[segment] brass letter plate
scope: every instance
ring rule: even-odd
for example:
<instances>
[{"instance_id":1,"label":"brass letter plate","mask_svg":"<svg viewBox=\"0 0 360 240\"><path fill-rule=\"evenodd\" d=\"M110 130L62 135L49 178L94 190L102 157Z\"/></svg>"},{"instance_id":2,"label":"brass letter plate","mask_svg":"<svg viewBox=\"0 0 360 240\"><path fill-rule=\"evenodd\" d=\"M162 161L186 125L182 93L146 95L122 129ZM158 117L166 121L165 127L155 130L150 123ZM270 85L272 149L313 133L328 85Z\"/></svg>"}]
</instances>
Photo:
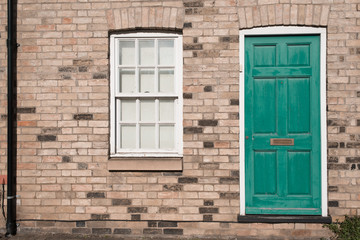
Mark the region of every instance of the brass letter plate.
<instances>
[{"instance_id":1,"label":"brass letter plate","mask_svg":"<svg viewBox=\"0 0 360 240\"><path fill-rule=\"evenodd\" d=\"M270 145L281 146L293 146L294 144L294 139L292 138L274 138L270 139Z\"/></svg>"}]
</instances>

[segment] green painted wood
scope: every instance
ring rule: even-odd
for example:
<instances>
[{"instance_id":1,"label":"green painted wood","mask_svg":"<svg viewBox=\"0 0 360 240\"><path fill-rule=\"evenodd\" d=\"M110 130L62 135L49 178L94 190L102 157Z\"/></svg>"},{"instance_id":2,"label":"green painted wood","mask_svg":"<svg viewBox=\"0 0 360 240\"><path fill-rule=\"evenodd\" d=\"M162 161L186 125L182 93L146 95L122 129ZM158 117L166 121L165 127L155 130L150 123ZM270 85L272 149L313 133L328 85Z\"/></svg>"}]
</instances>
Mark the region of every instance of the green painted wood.
<instances>
[{"instance_id":1,"label":"green painted wood","mask_svg":"<svg viewBox=\"0 0 360 240\"><path fill-rule=\"evenodd\" d=\"M245 166L246 214L290 214L321 215L321 183L320 126L320 36L310 35L308 36L293 36L245 37L245 137ZM294 139L294 146L274 146L269 144L271 138L289 138Z\"/></svg>"}]
</instances>

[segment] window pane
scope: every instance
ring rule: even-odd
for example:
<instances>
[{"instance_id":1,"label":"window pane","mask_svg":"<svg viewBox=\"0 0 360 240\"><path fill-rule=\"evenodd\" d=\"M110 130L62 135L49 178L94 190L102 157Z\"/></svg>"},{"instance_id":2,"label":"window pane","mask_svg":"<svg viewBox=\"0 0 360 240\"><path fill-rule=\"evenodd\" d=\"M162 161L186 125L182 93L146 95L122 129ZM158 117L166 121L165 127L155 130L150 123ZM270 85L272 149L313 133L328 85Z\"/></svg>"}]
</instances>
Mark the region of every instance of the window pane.
<instances>
[{"instance_id":1,"label":"window pane","mask_svg":"<svg viewBox=\"0 0 360 240\"><path fill-rule=\"evenodd\" d=\"M155 101L153 100L141 100L140 105L140 109L141 109L140 113L140 117L141 121L150 122L154 122L155 120Z\"/></svg>"},{"instance_id":2,"label":"window pane","mask_svg":"<svg viewBox=\"0 0 360 240\"><path fill-rule=\"evenodd\" d=\"M174 147L174 126L160 126L160 148L163 149L173 149Z\"/></svg>"},{"instance_id":3,"label":"window pane","mask_svg":"<svg viewBox=\"0 0 360 240\"><path fill-rule=\"evenodd\" d=\"M124 125L122 126L121 127L121 148L132 148L130 149L136 148L136 127L134 126L128 125Z\"/></svg>"},{"instance_id":4,"label":"window pane","mask_svg":"<svg viewBox=\"0 0 360 240\"><path fill-rule=\"evenodd\" d=\"M155 57L154 44L154 40L140 40L139 43L139 53L140 55L139 60L140 60L139 64L142 65L152 66L155 65Z\"/></svg>"},{"instance_id":5,"label":"window pane","mask_svg":"<svg viewBox=\"0 0 360 240\"><path fill-rule=\"evenodd\" d=\"M134 92L136 91L135 72L134 70L128 69L120 69L120 92Z\"/></svg>"},{"instance_id":6,"label":"window pane","mask_svg":"<svg viewBox=\"0 0 360 240\"><path fill-rule=\"evenodd\" d=\"M158 54L159 61L159 65L165 65L169 66L170 65L174 65L174 40L159 40L158 43L159 47Z\"/></svg>"},{"instance_id":7,"label":"window pane","mask_svg":"<svg viewBox=\"0 0 360 240\"><path fill-rule=\"evenodd\" d=\"M175 121L174 120L174 101L172 100L160 100L160 105L159 110L160 114L159 119L160 117L160 121L171 122Z\"/></svg>"},{"instance_id":8,"label":"window pane","mask_svg":"<svg viewBox=\"0 0 360 240\"><path fill-rule=\"evenodd\" d=\"M155 126L153 125L144 125L140 127L140 137L141 141L140 143L140 147L144 149L149 149L155 148Z\"/></svg>"},{"instance_id":9,"label":"window pane","mask_svg":"<svg viewBox=\"0 0 360 240\"><path fill-rule=\"evenodd\" d=\"M122 41L124 40L120 41L119 42L120 57L119 60L120 65L134 65L135 63L135 41L133 40Z\"/></svg>"},{"instance_id":10,"label":"window pane","mask_svg":"<svg viewBox=\"0 0 360 240\"><path fill-rule=\"evenodd\" d=\"M162 69L164 70L159 70L159 92L174 92L174 70L170 69Z\"/></svg>"},{"instance_id":11,"label":"window pane","mask_svg":"<svg viewBox=\"0 0 360 240\"><path fill-rule=\"evenodd\" d=\"M155 85L154 82L154 70L144 69L146 70L140 70L140 92L144 93L145 92L154 92Z\"/></svg>"},{"instance_id":12,"label":"window pane","mask_svg":"<svg viewBox=\"0 0 360 240\"><path fill-rule=\"evenodd\" d=\"M136 101L134 100L122 100L121 103L121 121L126 122L135 122L136 120Z\"/></svg>"}]
</instances>

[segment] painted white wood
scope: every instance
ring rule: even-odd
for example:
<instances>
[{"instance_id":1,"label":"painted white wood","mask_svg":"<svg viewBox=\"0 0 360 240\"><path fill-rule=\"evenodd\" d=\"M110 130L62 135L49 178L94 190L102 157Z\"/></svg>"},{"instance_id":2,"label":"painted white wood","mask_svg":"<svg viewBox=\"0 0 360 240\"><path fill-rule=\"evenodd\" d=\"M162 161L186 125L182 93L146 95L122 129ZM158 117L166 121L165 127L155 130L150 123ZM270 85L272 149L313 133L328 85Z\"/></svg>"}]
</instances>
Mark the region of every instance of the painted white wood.
<instances>
[{"instance_id":1,"label":"painted white wood","mask_svg":"<svg viewBox=\"0 0 360 240\"><path fill-rule=\"evenodd\" d=\"M321 104L320 108L321 122L321 180L322 216L328 216L327 176L327 135L326 112L326 32L326 28L302 27L297 27L277 26L275 27L264 27L242 30L240 31L239 40L239 61L241 68L240 72L239 93L239 115L240 132L239 136L240 142L239 144L240 152L240 215L245 215L245 136L245 107L244 109L245 94L244 90L245 86L244 78L245 64L245 57L244 53L245 45L244 41L246 36L266 35L302 35L315 34L320 35L320 98Z\"/></svg>"},{"instance_id":2,"label":"painted white wood","mask_svg":"<svg viewBox=\"0 0 360 240\"><path fill-rule=\"evenodd\" d=\"M178 34L154 33L133 33L129 34L119 34L110 36L110 80L111 88L110 92L111 96L110 103L110 157L181 157L183 153L182 120L182 107L183 103L182 90L182 61L182 36ZM171 149L141 149L139 145L142 142L152 148L152 144L157 148L159 145L159 136L160 126L168 125L175 127L175 133L168 137L174 138L175 146ZM120 114L115 101L121 102L120 100L125 98L136 100L136 108L132 111L136 111L136 121L123 121L116 127ZM130 149L120 148L121 142L120 135L121 137L120 124L136 126L136 149ZM167 93L158 93L159 69L169 70L174 70L173 76L174 80L174 91ZM170 122L159 122L159 99L165 98L172 99L174 106L175 118ZM126 62L127 65L120 65L119 41L135 41L135 48L134 65L130 64L133 60ZM125 92L120 92L119 70L134 70L136 82L134 90ZM155 123L150 124L146 119L140 119L141 106L141 102L152 101L155 106L152 115L149 113L145 114L149 119L155 117ZM159 40L164 41L162 52L162 58L171 57L172 61L165 59L163 65L159 67L159 59L160 49L158 49L159 44ZM148 71L152 71L151 75L147 74L144 79L146 89L142 93L141 84L141 80L139 75L143 71ZM155 130L152 139L141 137L141 131L150 131L149 126ZM170 56L166 56L166 52L171 46L167 46L173 41L174 47L174 53ZM144 43L143 48L144 53L140 51L140 43ZM129 55L130 50L126 49L125 55ZM153 42L152 46L148 46L148 41ZM144 65L139 64L144 63Z\"/></svg>"}]
</instances>

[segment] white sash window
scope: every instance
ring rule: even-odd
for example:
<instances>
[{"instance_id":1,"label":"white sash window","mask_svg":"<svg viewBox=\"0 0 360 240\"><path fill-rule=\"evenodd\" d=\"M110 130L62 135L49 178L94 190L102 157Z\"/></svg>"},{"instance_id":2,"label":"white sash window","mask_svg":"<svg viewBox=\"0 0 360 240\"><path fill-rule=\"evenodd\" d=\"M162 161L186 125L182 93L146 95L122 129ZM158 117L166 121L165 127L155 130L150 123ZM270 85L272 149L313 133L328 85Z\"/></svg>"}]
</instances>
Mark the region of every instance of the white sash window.
<instances>
[{"instance_id":1,"label":"white sash window","mask_svg":"<svg viewBox=\"0 0 360 240\"><path fill-rule=\"evenodd\" d=\"M112 35L110 39L111 81L111 131L110 135L111 151L111 156L116 157L126 156L151 157L157 156L172 157L182 156L182 39L180 35L159 33L137 33L131 34Z\"/></svg>"}]
</instances>

